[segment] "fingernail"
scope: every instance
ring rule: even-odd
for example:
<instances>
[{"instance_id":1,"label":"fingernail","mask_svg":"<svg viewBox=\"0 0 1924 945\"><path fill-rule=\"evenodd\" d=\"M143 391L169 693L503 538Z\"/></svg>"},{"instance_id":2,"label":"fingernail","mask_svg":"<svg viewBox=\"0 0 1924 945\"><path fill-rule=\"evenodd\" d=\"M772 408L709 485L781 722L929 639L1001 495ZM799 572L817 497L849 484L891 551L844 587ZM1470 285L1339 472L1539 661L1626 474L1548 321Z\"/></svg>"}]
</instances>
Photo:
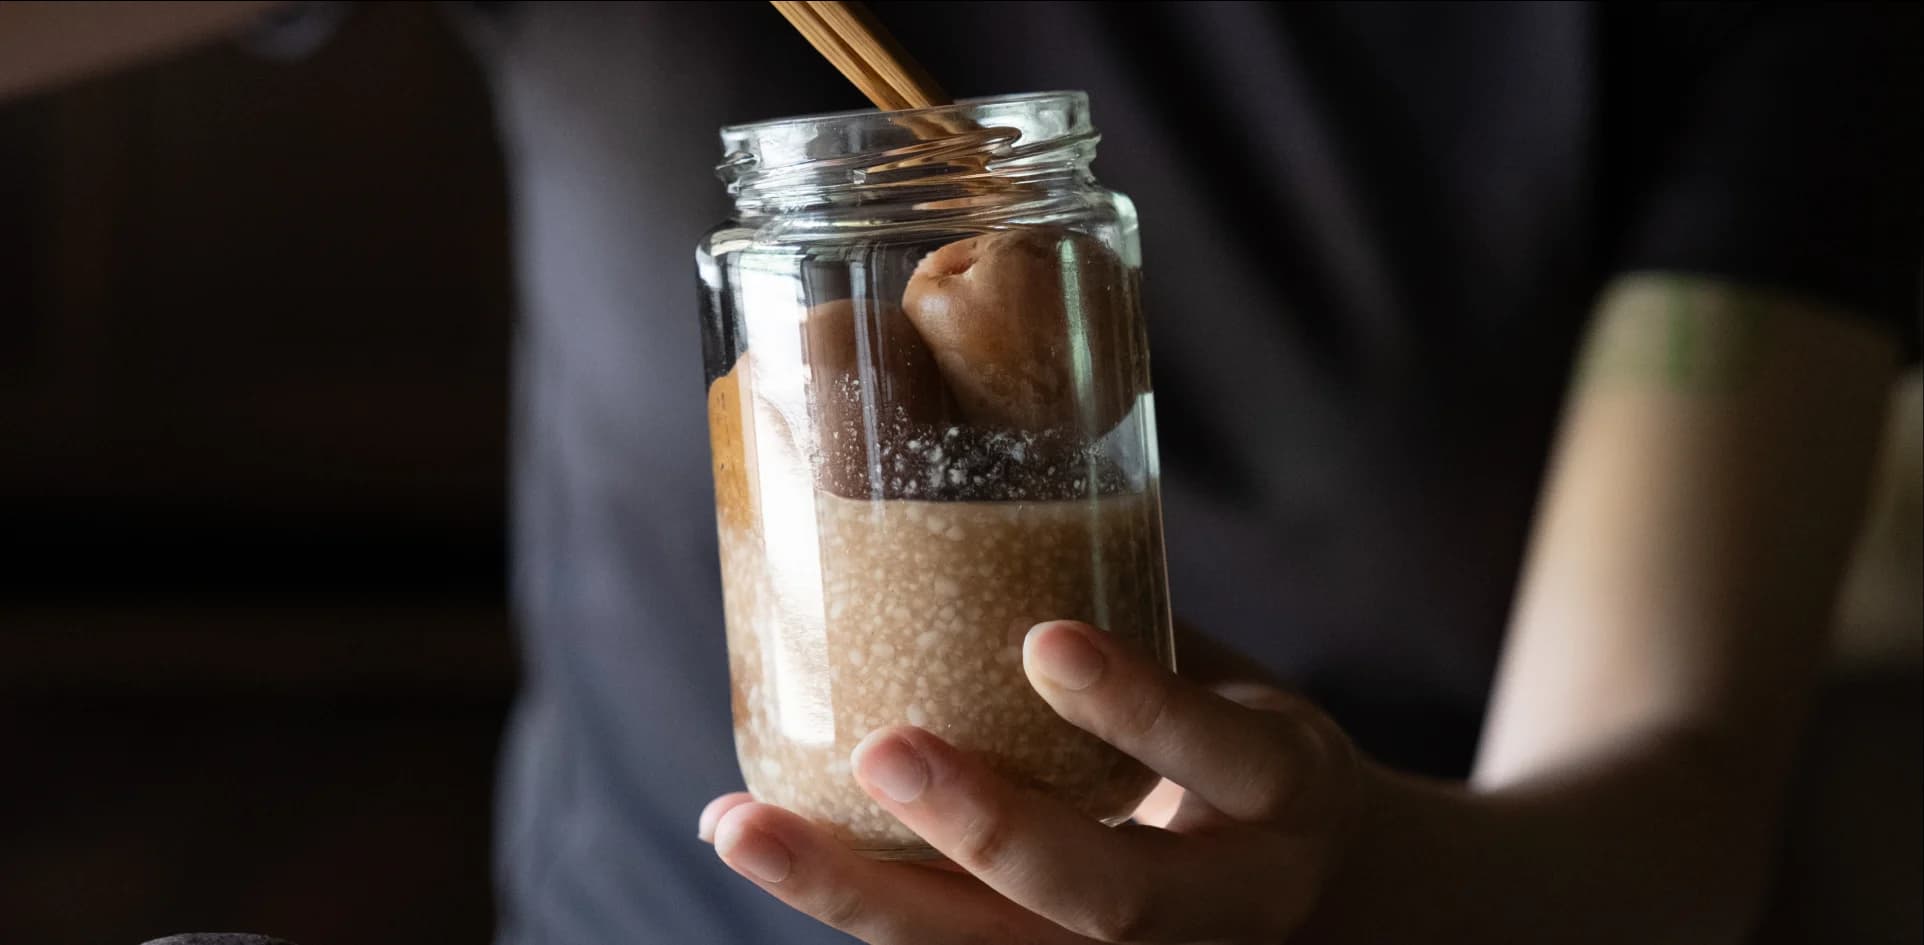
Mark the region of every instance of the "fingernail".
<instances>
[{"instance_id":1,"label":"fingernail","mask_svg":"<svg viewBox=\"0 0 1924 945\"><path fill-rule=\"evenodd\" d=\"M852 754L851 762L864 781L898 803L909 803L921 795L929 782L928 766L922 756L907 740L895 735L872 735L858 746Z\"/></svg>"},{"instance_id":2,"label":"fingernail","mask_svg":"<svg viewBox=\"0 0 1924 945\"><path fill-rule=\"evenodd\" d=\"M764 883L775 884L784 881L791 872L793 859L787 848L772 837L760 831L742 827L738 820L725 821L717 828L715 840L716 851L728 864L751 877Z\"/></svg>"},{"instance_id":3,"label":"fingernail","mask_svg":"<svg viewBox=\"0 0 1924 945\"><path fill-rule=\"evenodd\" d=\"M1283 711L1291 707L1293 700L1286 694L1268 685L1246 682L1232 682L1217 685L1213 687L1217 694L1246 708L1262 711Z\"/></svg>"},{"instance_id":4,"label":"fingernail","mask_svg":"<svg viewBox=\"0 0 1924 945\"><path fill-rule=\"evenodd\" d=\"M720 819L725 810L722 802L728 798L717 798L704 807L699 817L698 826L698 838L703 841L713 843L715 836L715 830Z\"/></svg>"},{"instance_id":5,"label":"fingernail","mask_svg":"<svg viewBox=\"0 0 1924 945\"><path fill-rule=\"evenodd\" d=\"M1105 665L1105 657L1084 635L1080 629L1053 622L1038 625L1030 630L1025 649L1036 670L1051 682L1064 689L1079 691L1093 685L1102 675Z\"/></svg>"}]
</instances>

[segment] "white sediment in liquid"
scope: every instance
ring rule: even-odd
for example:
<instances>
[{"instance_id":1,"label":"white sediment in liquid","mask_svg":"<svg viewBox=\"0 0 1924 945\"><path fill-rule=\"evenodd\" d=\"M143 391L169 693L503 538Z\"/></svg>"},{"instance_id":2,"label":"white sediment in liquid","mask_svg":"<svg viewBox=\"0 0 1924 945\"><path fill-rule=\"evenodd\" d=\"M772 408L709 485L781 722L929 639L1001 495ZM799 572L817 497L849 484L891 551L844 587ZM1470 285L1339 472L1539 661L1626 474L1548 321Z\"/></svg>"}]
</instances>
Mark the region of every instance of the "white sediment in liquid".
<instances>
[{"instance_id":1,"label":"white sediment in liquid","mask_svg":"<svg viewBox=\"0 0 1924 945\"><path fill-rule=\"evenodd\" d=\"M1016 781L1053 792L1093 817L1123 818L1152 786L1154 777L1134 762L1056 716L1030 686L1021 668L1020 645L1029 627L1041 619L1070 618L1088 621L1154 651L1167 644L1167 604L1157 505L1149 495L1126 494L1079 500L947 502L850 499L811 489L808 507L763 515L746 527L723 520L720 539L737 751L751 793L825 825L854 847L884 855L917 855L921 840L867 798L852 776L848 757L858 741L879 727L914 724L985 757L997 770Z\"/></svg>"}]
</instances>

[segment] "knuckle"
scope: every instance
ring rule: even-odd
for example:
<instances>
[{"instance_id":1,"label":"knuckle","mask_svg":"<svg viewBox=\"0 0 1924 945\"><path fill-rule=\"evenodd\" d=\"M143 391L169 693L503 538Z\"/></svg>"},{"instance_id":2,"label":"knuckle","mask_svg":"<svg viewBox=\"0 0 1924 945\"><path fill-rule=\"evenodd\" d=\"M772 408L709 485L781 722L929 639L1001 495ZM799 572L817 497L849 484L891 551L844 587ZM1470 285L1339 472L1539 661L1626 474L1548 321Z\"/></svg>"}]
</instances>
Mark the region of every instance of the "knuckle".
<instances>
[{"instance_id":1,"label":"knuckle","mask_svg":"<svg viewBox=\"0 0 1924 945\"><path fill-rule=\"evenodd\" d=\"M1335 787L1345 786L1352 777L1356 763L1355 749L1347 736L1331 719L1319 712L1298 715L1293 726L1292 749L1300 769L1313 775L1317 784Z\"/></svg>"},{"instance_id":2,"label":"knuckle","mask_svg":"<svg viewBox=\"0 0 1924 945\"><path fill-rule=\"evenodd\" d=\"M1167 685L1153 683L1137 687L1125 699L1116 718L1112 734L1118 739L1139 742L1149 739L1163 724L1169 707L1170 695Z\"/></svg>"},{"instance_id":3,"label":"knuckle","mask_svg":"<svg viewBox=\"0 0 1924 945\"><path fill-rule=\"evenodd\" d=\"M1356 746L1342 729L1325 717L1319 717L1319 722L1312 729L1316 737L1322 767L1329 772L1332 778L1346 790L1354 784L1361 763Z\"/></svg>"},{"instance_id":4,"label":"knuckle","mask_svg":"<svg viewBox=\"0 0 1924 945\"><path fill-rule=\"evenodd\" d=\"M1268 727L1271 750L1252 762L1249 794L1252 818L1271 822L1288 823L1311 812L1305 808L1316 806L1318 794L1343 791L1352 759L1347 738L1319 714L1291 713L1273 715Z\"/></svg>"},{"instance_id":5,"label":"knuckle","mask_svg":"<svg viewBox=\"0 0 1924 945\"><path fill-rule=\"evenodd\" d=\"M1102 942L1111 943L1127 943L1148 940L1154 936L1156 915L1148 899L1139 895L1117 895L1111 897L1089 913L1076 931Z\"/></svg>"},{"instance_id":6,"label":"knuckle","mask_svg":"<svg viewBox=\"0 0 1924 945\"><path fill-rule=\"evenodd\" d=\"M851 886L838 886L824 892L809 911L818 919L829 926L845 931L853 930L866 916L867 910L864 897L859 889Z\"/></svg>"},{"instance_id":7,"label":"knuckle","mask_svg":"<svg viewBox=\"0 0 1924 945\"><path fill-rule=\"evenodd\" d=\"M1278 822L1287 819L1298 797L1297 776L1281 765L1266 764L1254 767L1249 792L1248 809L1243 813L1248 819L1260 822Z\"/></svg>"},{"instance_id":8,"label":"knuckle","mask_svg":"<svg viewBox=\"0 0 1924 945\"><path fill-rule=\"evenodd\" d=\"M1014 837L1011 822L999 804L985 801L967 822L958 837L952 858L971 872L979 874L993 872L1006 860Z\"/></svg>"}]
</instances>

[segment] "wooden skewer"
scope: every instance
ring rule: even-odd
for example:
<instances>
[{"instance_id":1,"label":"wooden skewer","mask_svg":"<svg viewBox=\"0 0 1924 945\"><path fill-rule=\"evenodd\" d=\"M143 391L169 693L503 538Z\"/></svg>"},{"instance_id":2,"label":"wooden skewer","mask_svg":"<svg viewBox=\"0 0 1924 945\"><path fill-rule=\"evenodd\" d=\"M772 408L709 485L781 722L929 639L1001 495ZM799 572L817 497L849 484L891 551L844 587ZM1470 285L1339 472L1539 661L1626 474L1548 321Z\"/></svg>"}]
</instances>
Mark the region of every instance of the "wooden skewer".
<instances>
[{"instance_id":1,"label":"wooden skewer","mask_svg":"<svg viewBox=\"0 0 1924 945\"><path fill-rule=\"evenodd\" d=\"M950 99L919 64L915 62L861 3L852 2L790 2L771 0L773 6L830 62L882 111L950 104Z\"/></svg>"},{"instance_id":2,"label":"wooden skewer","mask_svg":"<svg viewBox=\"0 0 1924 945\"><path fill-rule=\"evenodd\" d=\"M786 2L771 0L772 4L808 42L850 81L879 109L886 111L908 108L906 101L856 54L827 23L821 20L806 2Z\"/></svg>"},{"instance_id":3,"label":"wooden skewer","mask_svg":"<svg viewBox=\"0 0 1924 945\"><path fill-rule=\"evenodd\" d=\"M951 100L929 73L903 48L862 2L813 2L808 4L873 70L883 78L910 107L921 108L951 104Z\"/></svg>"}]
</instances>

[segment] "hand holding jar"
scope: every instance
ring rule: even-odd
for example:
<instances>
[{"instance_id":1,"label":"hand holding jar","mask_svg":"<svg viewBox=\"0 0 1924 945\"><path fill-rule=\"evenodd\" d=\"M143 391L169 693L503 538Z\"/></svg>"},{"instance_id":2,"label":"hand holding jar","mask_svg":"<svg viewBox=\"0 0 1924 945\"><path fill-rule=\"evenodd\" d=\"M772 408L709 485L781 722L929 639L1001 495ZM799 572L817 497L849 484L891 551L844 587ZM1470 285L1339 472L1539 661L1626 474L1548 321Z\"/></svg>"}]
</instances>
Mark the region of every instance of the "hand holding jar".
<instances>
[{"instance_id":1,"label":"hand holding jar","mask_svg":"<svg viewBox=\"0 0 1924 945\"><path fill-rule=\"evenodd\" d=\"M1091 942L1276 943L1299 931L1339 858L1374 768L1359 761L1342 732L1316 709L1279 691L1243 686L1228 697L1177 677L1106 634L1070 621L1036 626L1024 640L1023 663L1028 680L1055 713L1185 788L1177 803L1145 805L1139 825L1110 828L1047 795L1006 781L972 755L921 729L902 725L871 734L854 753L854 773L867 795L943 853L961 872L870 860L849 850L828 832L787 810L738 793L719 798L702 814L701 832L734 869L789 905L874 945L959 945L979 942L1087 945Z\"/></svg>"}]
</instances>

